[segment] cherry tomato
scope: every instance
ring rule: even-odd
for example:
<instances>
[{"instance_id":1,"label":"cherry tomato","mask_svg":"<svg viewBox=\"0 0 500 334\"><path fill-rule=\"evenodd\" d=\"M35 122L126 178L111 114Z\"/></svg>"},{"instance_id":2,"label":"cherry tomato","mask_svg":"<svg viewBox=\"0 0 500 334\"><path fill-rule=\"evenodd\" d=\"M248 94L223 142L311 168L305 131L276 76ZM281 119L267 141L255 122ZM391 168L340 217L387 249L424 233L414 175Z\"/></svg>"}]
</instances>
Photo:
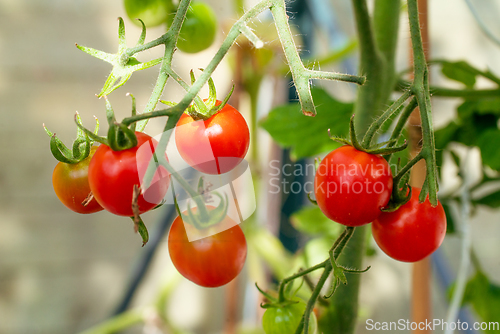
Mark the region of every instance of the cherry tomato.
<instances>
[{"instance_id":1,"label":"cherry tomato","mask_svg":"<svg viewBox=\"0 0 500 334\"><path fill-rule=\"evenodd\" d=\"M196 53L204 50L211 46L215 39L217 26L217 18L215 13L209 5L202 2L192 2L189 7L184 21L180 31L179 37L177 41L177 47L182 51L188 53ZM169 21L173 21L173 15L169 15ZM167 24L170 26L171 22Z\"/></svg>"},{"instance_id":2,"label":"cherry tomato","mask_svg":"<svg viewBox=\"0 0 500 334\"><path fill-rule=\"evenodd\" d=\"M195 121L192 117L187 114L182 115L177 125L175 132L175 138L178 151L184 160L192 167L206 174L222 174L228 172L237 166L243 159L248 151L250 138L248 126L242 115L234 108L227 103L220 111L205 121L201 120ZM217 101L217 106L222 102Z\"/></svg>"},{"instance_id":3,"label":"cherry tomato","mask_svg":"<svg viewBox=\"0 0 500 334\"><path fill-rule=\"evenodd\" d=\"M263 328L266 334L274 334L295 333L296 330L301 320L303 314L306 308L306 304L300 301L300 302L282 307L271 307L266 310L262 318ZM314 334L317 330L317 323L315 314L312 312L309 321L309 333Z\"/></svg>"},{"instance_id":4,"label":"cherry tomato","mask_svg":"<svg viewBox=\"0 0 500 334\"><path fill-rule=\"evenodd\" d=\"M419 203L419 198L420 189L416 188L412 188L412 195L410 201L402 206L397 210L393 212L384 212L373 222L372 227L373 236L378 245L386 254L394 259L405 262L413 262L420 261L434 252L442 243L446 233L446 219L445 212L439 201L437 207L432 207L428 199L423 203Z\"/></svg>"},{"instance_id":5,"label":"cherry tomato","mask_svg":"<svg viewBox=\"0 0 500 334\"><path fill-rule=\"evenodd\" d=\"M133 190L135 185L140 186L148 165L153 156L154 150L158 144L156 140L144 133L136 132L138 143L136 147L121 151L114 151L106 145L100 145L93 157L89 166L89 183L94 196L101 205L108 211L114 214L124 216L133 216L132 204L133 198ZM142 189L138 199L139 215L152 209L162 201L167 191L170 180L170 175L164 167L160 166L156 168L151 185L146 190Z\"/></svg>"},{"instance_id":6,"label":"cherry tomato","mask_svg":"<svg viewBox=\"0 0 500 334\"><path fill-rule=\"evenodd\" d=\"M91 159L97 148L96 146L91 148L89 156L81 162L74 164L70 164L59 162L56 166L53 172L52 179L54 190L60 201L68 208L78 213L87 214L104 210L94 198L86 205L83 204L91 192L88 179L88 170Z\"/></svg>"},{"instance_id":7,"label":"cherry tomato","mask_svg":"<svg viewBox=\"0 0 500 334\"><path fill-rule=\"evenodd\" d=\"M371 222L381 214L381 209L388 204L392 190L393 182L391 170L388 163L382 156L370 154L357 150L353 147L346 145L331 152L321 161L316 172L314 188L316 200L322 212L331 220L347 226L360 226Z\"/></svg>"},{"instance_id":8,"label":"cherry tomato","mask_svg":"<svg viewBox=\"0 0 500 334\"><path fill-rule=\"evenodd\" d=\"M127 15L133 23L141 27L141 25L137 18L141 19L147 27L152 27L157 26L164 23L172 9L173 6L171 0L124 0L124 5Z\"/></svg>"},{"instance_id":9,"label":"cherry tomato","mask_svg":"<svg viewBox=\"0 0 500 334\"><path fill-rule=\"evenodd\" d=\"M189 229L189 236L194 235L198 232L194 226L185 224L179 215L174 221L171 227L168 238L168 248L171 259L174 265L183 276L194 283L204 287L218 287L226 284L233 280L242 270L246 258L247 250L247 246L245 237L239 225L236 225L232 219L227 217L219 223L230 228L215 234L207 233L209 236L190 242L185 229Z\"/></svg>"}]
</instances>

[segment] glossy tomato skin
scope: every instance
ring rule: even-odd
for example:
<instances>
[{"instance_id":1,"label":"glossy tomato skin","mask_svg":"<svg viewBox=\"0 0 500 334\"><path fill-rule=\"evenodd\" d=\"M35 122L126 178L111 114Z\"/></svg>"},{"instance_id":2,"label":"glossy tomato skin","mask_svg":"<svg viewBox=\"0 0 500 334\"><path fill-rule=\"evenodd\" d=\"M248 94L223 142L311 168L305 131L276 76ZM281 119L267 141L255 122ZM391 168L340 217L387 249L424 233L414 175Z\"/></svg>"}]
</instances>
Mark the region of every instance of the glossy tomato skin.
<instances>
[{"instance_id":1,"label":"glossy tomato skin","mask_svg":"<svg viewBox=\"0 0 500 334\"><path fill-rule=\"evenodd\" d=\"M321 161L316 172L314 183L314 188L316 200L322 212L331 220L347 226L360 226L370 223L381 214L381 208L387 205L392 191L393 181L390 166L382 156L359 151L351 146L346 145L332 151Z\"/></svg>"},{"instance_id":2,"label":"glossy tomato skin","mask_svg":"<svg viewBox=\"0 0 500 334\"><path fill-rule=\"evenodd\" d=\"M94 145L91 149L89 156L82 161L76 164L70 164L59 162L56 166L53 172L52 179L54 190L60 201L68 208L77 213L85 214L94 213L103 210L102 206L94 198L85 206L82 204L91 192L88 179L88 169L91 159L97 149Z\"/></svg>"},{"instance_id":3,"label":"glossy tomato skin","mask_svg":"<svg viewBox=\"0 0 500 334\"><path fill-rule=\"evenodd\" d=\"M168 238L168 247L170 256L173 263L176 268L184 277L198 285L205 287L218 287L226 284L233 280L242 270L246 258L247 250L247 246L245 237L240 227L231 218L227 217L219 224L226 225L231 227L221 232L190 242L186 232L186 228L191 229L189 233L196 233L193 226L189 225L185 225L180 215L174 221L171 227Z\"/></svg>"},{"instance_id":4,"label":"glossy tomato skin","mask_svg":"<svg viewBox=\"0 0 500 334\"><path fill-rule=\"evenodd\" d=\"M121 151L114 151L109 147L105 145L100 145L93 157L89 166L89 183L94 196L101 205L108 211L114 214L122 216L133 216L132 203L134 185L140 186L146 170L157 144L155 139L144 133L135 132L139 144L135 147ZM138 198L139 213L141 214L150 210L160 203L163 199L168 189L170 179L170 175L164 167L161 166L156 169L151 186L140 194Z\"/></svg>"},{"instance_id":5,"label":"glossy tomato skin","mask_svg":"<svg viewBox=\"0 0 500 334\"><path fill-rule=\"evenodd\" d=\"M220 111L208 119L195 121L192 117L187 114L183 114L177 124L175 131L175 138L178 151L184 160L191 166L201 172L214 175L228 172L237 166L243 159L248 151L250 139L249 128L243 116L234 108L227 103ZM222 102L217 101L217 106Z\"/></svg>"},{"instance_id":6,"label":"glossy tomato skin","mask_svg":"<svg viewBox=\"0 0 500 334\"><path fill-rule=\"evenodd\" d=\"M195 1L190 4L184 21L179 34L179 38L177 41L177 47L182 51L188 53L196 53L204 50L211 46L215 39L217 30L217 16L211 7L207 4L202 2ZM174 15L170 15L167 24L169 27L173 19Z\"/></svg>"},{"instance_id":7,"label":"glossy tomato skin","mask_svg":"<svg viewBox=\"0 0 500 334\"><path fill-rule=\"evenodd\" d=\"M410 201L393 212L383 212L372 224L372 230L374 239L382 250L389 256L394 259L405 262L413 262L420 261L434 252L440 246L444 239L446 232L446 219L445 212L439 201L437 207L432 207L428 199L423 203L419 203L419 198L420 189L416 188L412 188L412 195Z\"/></svg>"},{"instance_id":8,"label":"glossy tomato skin","mask_svg":"<svg viewBox=\"0 0 500 334\"><path fill-rule=\"evenodd\" d=\"M299 302L281 307L269 307L264 313L262 320L263 328L266 334L274 334L295 333L296 330L301 320L303 314L306 308L306 304L300 300ZM314 334L317 330L317 321L314 313L311 313L309 324L309 333Z\"/></svg>"}]
</instances>

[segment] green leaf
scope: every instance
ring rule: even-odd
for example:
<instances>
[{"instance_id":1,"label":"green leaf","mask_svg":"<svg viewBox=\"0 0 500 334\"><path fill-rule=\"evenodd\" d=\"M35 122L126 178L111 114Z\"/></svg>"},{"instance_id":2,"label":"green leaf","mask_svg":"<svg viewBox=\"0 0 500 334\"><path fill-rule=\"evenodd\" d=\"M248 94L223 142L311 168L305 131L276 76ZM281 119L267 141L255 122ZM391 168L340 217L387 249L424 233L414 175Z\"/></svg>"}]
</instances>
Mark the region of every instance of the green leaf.
<instances>
[{"instance_id":1,"label":"green leaf","mask_svg":"<svg viewBox=\"0 0 500 334\"><path fill-rule=\"evenodd\" d=\"M291 222L294 227L299 231L307 234L314 235L323 235L327 236L336 237L340 234L341 229L341 225L334 222L325 216L321 211L318 206L309 206L304 208L294 213L291 217Z\"/></svg>"},{"instance_id":2,"label":"green leaf","mask_svg":"<svg viewBox=\"0 0 500 334\"><path fill-rule=\"evenodd\" d=\"M452 62L442 61L442 73L447 77L452 80L460 82L464 84L469 88L473 88L476 81L477 70L472 67L467 63L463 61Z\"/></svg>"},{"instance_id":3,"label":"green leaf","mask_svg":"<svg viewBox=\"0 0 500 334\"><path fill-rule=\"evenodd\" d=\"M478 114L492 114L498 116L500 116L500 98L487 98L476 101L475 110Z\"/></svg>"},{"instance_id":4,"label":"green leaf","mask_svg":"<svg viewBox=\"0 0 500 334\"><path fill-rule=\"evenodd\" d=\"M468 282L465 290L463 302L465 304L471 304L473 308L483 322L498 322L500 319L500 286L493 284L485 274L479 271L478 271L474 277ZM493 333L498 331L492 329L483 331L486 333Z\"/></svg>"},{"instance_id":5,"label":"green leaf","mask_svg":"<svg viewBox=\"0 0 500 334\"><path fill-rule=\"evenodd\" d=\"M500 208L500 190L498 190L485 196L481 198L473 200L474 204L478 204L485 205L492 208Z\"/></svg>"},{"instance_id":6,"label":"green leaf","mask_svg":"<svg viewBox=\"0 0 500 334\"><path fill-rule=\"evenodd\" d=\"M481 156L484 164L490 167L495 170L500 170L500 151L497 146L500 141L500 130L496 128L497 129L489 129L481 134L477 140L477 144L481 151Z\"/></svg>"},{"instance_id":7,"label":"green leaf","mask_svg":"<svg viewBox=\"0 0 500 334\"><path fill-rule=\"evenodd\" d=\"M317 108L317 115L313 117L306 116L302 114L300 105L296 103L287 104L273 109L265 119L259 123L272 137L277 143L286 148L291 148L291 154L296 158L311 157L331 150L340 146L340 145L329 138L328 133L329 128L332 135L341 136L348 136L349 120L353 110L353 103L343 103L334 99L324 90L317 88L313 88L312 91L313 100Z\"/></svg>"}]
</instances>

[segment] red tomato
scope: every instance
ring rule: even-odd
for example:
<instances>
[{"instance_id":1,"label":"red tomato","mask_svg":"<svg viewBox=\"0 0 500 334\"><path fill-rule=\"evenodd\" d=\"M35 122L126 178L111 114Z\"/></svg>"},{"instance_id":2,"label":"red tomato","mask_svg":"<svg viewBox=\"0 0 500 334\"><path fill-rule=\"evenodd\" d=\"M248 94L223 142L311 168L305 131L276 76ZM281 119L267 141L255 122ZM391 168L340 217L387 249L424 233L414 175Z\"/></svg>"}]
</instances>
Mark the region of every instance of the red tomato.
<instances>
[{"instance_id":1,"label":"red tomato","mask_svg":"<svg viewBox=\"0 0 500 334\"><path fill-rule=\"evenodd\" d=\"M388 203L392 190L393 182L391 170L388 163L383 157L356 150L353 146L345 145L331 152L321 161L316 172L314 188L316 200L322 212L329 218L334 221L347 226L360 226L371 222L381 214L381 209Z\"/></svg>"},{"instance_id":2,"label":"red tomato","mask_svg":"<svg viewBox=\"0 0 500 334\"><path fill-rule=\"evenodd\" d=\"M60 201L68 208L78 213L87 214L104 210L94 198L86 205L82 204L87 198L91 192L88 179L88 169L91 158L94 154L97 148L92 146L89 156L81 162L74 164L70 164L59 162L54 169L52 177L53 186L56 194Z\"/></svg>"},{"instance_id":3,"label":"red tomato","mask_svg":"<svg viewBox=\"0 0 500 334\"><path fill-rule=\"evenodd\" d=\"M138 143L136 147L121 151L114 151L106 145L100 145L93 157L89 166L89 181L90 187L97 201L108 211L114 214L124 216L133 216L132 203L134 185L140 186L148 166L158 142L147 134L136 132ZM138 198L139 213L141 214L152 209L162 201L168 189L170 179L170 175L164 167L160 166L156 170L150 187L142 191Z\"/></svg>"},{"instance_id":4,"label":"red tomato","mask_svg":"<svg viewBox=\"0 0 500 334\"><path fill-rule=\"evenodd\" d=\"M248 127L246 122L242 115L234 108L227 103L220 111L208 119L196 121L186 113L182 115L177 125L175 132L175 137L177 148L184 160L191 166L199 171L208 174L222 174L228 172L237 166L243 159L248 151L250 136ZM217 101L216 105L220 105L221 101Z\"/></svg>"},{"instance_id":5,"label":"red tomato","mask_svg":"<svg viewBox=\"0 0 500 334\"><path fill-rule=\"evenodd\" d=\"M210 236L190 242L187 237L186 228L189 229L189 235L197 234L196 228L191 225L185 225L180 215L174 221L171 227L168 238L168 246L171 259L174 265L181 274L189 280L203 287L218 287L226 284L233 280L242 270L246 258L247 250L247 246L245 237L239 225L236 225L232 218L226 217L220 224L232 227L216 234L206 233ZM216 228L221 228L218 224Z\"/></svg>"},{"instance_id":6,"label":"red tomato","mask_svg":"<svg viewBox=\"0 0 500 334\"><path fill-rule=\"evenodd\" d=\"M389 256L397 260L405 262L415 262L423 259L435 251L442 243L446 233L446 219L445 212L439 201L437 207L432 207L428 199L423 203L419 203L419 198L420 189L416 188L412 188L412 195L410 201L393 212L384 212L373 222L372 227L373 237L381 249Z\"/></svg>"}]
</instances>

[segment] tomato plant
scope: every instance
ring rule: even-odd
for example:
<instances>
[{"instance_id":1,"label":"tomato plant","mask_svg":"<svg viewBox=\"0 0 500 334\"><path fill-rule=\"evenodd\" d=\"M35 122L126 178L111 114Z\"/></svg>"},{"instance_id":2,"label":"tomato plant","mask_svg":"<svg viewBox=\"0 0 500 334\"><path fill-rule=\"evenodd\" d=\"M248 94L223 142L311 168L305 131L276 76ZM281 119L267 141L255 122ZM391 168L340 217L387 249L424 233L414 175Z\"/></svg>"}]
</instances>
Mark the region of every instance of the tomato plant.
<instances>
[{"instance_id":1,"label":"tomato plant","mask_svg":"<svg viewBox=\"0 0 500 334\"><path fill-rule=\"evenodd\" d=\"M381 249L389 256L397 260L405 262L416 262L428 256L436 250L442 243L446 233L446 218L444 210L440 202L433 208L427 198L424 203L420 203L418 198L420 189L413 187L411 199L397 210L393 212L384 212L373 222L372 227L373 237Z\"/></svg>"},{"instance_id":2,"label":"tomato plant","mask_svg":"<svg viewBox=\"0 0 500 334\"><path fill-rule=\"evenodd\" d=\"M210 233L205 230L200 232L207 236L193 241L189 241L186 229L189 229L189 235L196 235L200 233L194 226L189 224L185 224L181 216L178 216L174 221L171 227L168 238L168 247L171 259L174 265L177 269L184 277L197 284L204 287L218 287L226 284L233 280L242 270L246 258L247 250L247 246L245 237L239 225L235 224L233 220L227 216L216 226L219 231L221 226L227 226L227 229L215 234Z\"/></svg>"},{"instance_id":3,"label":"tomato plant","mask_svg":"<svg viewBox=\"0 0 500 334\"><path fill-rule=\"evenodd\" d=\"M273 334L294 333L300 322L303 314L306 308L306 304L300 300L295 303L293 303L283 306L272 306L266 309L262 319L263 328L266 334ZM313 312L309 322L309 334L315 334L317 330L317 324L315 315Z\"/></svg>"},{"instance_id":4,"label":"tomato plant","mask_svg":"<svg viewBox=\"0 0 500 334\"><path fill-rule=\"evenodd\" d=\"M221 110L206 120L197 120L185 113L181 116L175 131L175 138L178 151L184 160L192 167L206 174L222 174L228 172L237 166L243 159L248 151L250 138L249 129L245 120L238 110L228 104L226 104ZM221 101L217 101L216 105L220 105Z\"/></svg>"},{"instance_id":5,"label":"tomato plant","mask_svg":"<svg viewBox=\"0 0 500 334\"><path fill-rule=\"evenodd\" d=\"M85 214L97 212L103 210L100 204L93 197L86 205L84 203L91 192L88 179L88 170L91 159L97 148L96 146L93 146L88 157L80 162L73 164L59 162L54 169L52 177L52 181L55 193L61 202L67 207L75 212Z\"/></svg>"},{"instance_id":6,"label":"tomato plant","mask_svg":"<svg viewBox=\"0 0 500 334\"><path fill-rule=\"evenodd\" d=\"M136 134L138 145L132 148L120 151L114 151L108 146L103 144L99 146L89 164L89 183L94 196L101 205L108 211L114 214L124 216L133 216L132 203L134 186L140 186L148 165L153 156L154 151L157 145L157 141L148 135L137 131ZM151 185L146 189L141 189L141 193L138 197L138 203L139 213L143 213L150 210L159 204L163 199L167 191L170 180L170 175L164 167L161 166L156 169Z\"/></svg>"},{"instance_id":7,"label":"tomato plant","mask_svg":"<svg viewBox=\"0 0 500 334\"><path fill-rule=\"evenodd\" d=\"M211 46L214 41L216 36L217 20L216 14L208 4L201 2L193 2L190 5L184 21L180 31L179 38L177 42L177 47L182 51L188 53L196 53L204 50Z\"/></svg>"},{"instance_id":8,"label":"tomato plant","mask_svg":"<svg viewBox=\"0 0 500 334\"><path fill-rule=\"evenodd\" d=\"M315 177L314 191L318 205L323 213L332 220L347 226L359 226L369 223L381 214L381 210L389 201L393 185L391 169L385 159L381 156L360 151L349 145L345 145L329 153L319 164Z\"/></svg>"},{"instance_id":9,"label":"tomato plant","mask_svg":"<svg viewBox=\"0 0 500 334\"><path fill-rule=\"evenodd\" d=\"M141 19L147 27L152 27L160 25L166 22L168 16L173 6L171 0L124 0L124 5L127 15L131 21L140 26L140 22L135 19Z\"/></svg>"}]
</instances>

